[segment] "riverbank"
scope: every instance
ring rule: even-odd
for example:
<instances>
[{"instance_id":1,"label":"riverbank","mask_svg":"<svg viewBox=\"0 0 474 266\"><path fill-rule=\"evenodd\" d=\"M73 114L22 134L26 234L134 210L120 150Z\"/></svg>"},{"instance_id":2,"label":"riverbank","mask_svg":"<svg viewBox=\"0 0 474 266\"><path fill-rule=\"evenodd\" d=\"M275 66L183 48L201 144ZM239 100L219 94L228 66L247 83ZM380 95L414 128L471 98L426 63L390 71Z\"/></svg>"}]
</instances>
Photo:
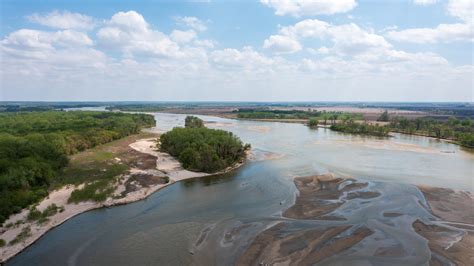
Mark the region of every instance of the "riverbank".
<instances>
[{"instance_id":1,"label":"riverbank","mask_svg":"<svg viewBox=\"0 0 474 266\"><path fill-rule=\"evenodd\" d=\"M193 178L221 174L235 170L245 163L245 159L231 167L216 173L202 173L185 170L178 161L168 154L156 151L156 142L158 135L151 137L149 133L146 138L136 139L130 137L130 141L122 141L120 147L110 147L121 151L121 156L112 159L129 167L128 171L117 178L113 185L114 190L111 196L103 202L86 201L75 204L68 201L74 190L82 188L85 184L64 186L53 191L35 207L41 212L53 204L57 206L63 210L48 217L46 221L39 222L27 218L31 210L25 209L19 213L10 217L0 229L0 238L5 241L6 245L0 248L0 264L5 262L33 243L50 230L75 216L90 210L135 202L146 198L161 189L180 181ZM14 244L9 244L12 240Z\"/></svg>"},{"instance_id":2,"label":"riverbank","mask_svg":"<svg viewBox=\"0 0 474 266\"><path fill-rule=\"evenodd\" d=\"M380 217L380 221L371 219L367 222L360 222L351 215L346 217L343 205L352 207L350 213L358 209L359 204L370 206L372 200L376 202L383 195L368 183L352 179L338 178L331 174L298 178L293 179L299 193L293 206L283 212L283 219L259 234L240 256L238 265L268 264L305 265L313 264L332 259L337 260L338 256L348 251L357 252L357 244L374 235L381 239L388 237L379 230L389 232L400 226L403 234L411 234L399 224L411 219L411 214L400 211L385 210L380 213L371 213L376 217ZM472 193L440 188L424 187L419 186L419 190L426 200L427 206L422 202L418 202L439 219L425 220L416 219L412 224L413 230L427 241L431 254L417 258L418 261L429 261L431 265L455 263L459 265L470 265L474 260L472 249L474 226L473 199ZM371 258L383 260L413 256L411 252L390 237L362 253ZM364 241L363 247L375 239Z\"/></svg>"}]
</instances>

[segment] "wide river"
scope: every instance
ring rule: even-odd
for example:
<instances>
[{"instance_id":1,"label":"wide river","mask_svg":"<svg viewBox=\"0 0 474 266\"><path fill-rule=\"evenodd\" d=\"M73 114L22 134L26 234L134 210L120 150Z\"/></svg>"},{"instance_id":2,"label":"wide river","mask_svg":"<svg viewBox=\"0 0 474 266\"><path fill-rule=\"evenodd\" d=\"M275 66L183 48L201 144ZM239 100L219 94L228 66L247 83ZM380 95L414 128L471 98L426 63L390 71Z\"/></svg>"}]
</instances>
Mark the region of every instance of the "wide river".
<instances>
[{"instance_id":1,"label":"wide river","mask_svg":"<svg viewBox=\"0 0 474 266\"><path fill-rule=\"evenodd\" d=\"M391 138L364 137L344 134L321 128L311 129L301 124L243 121L204 116L200 116L210 127L228 130L238 135L244 142L252 145L253 155L246 165L234 172L221 176L203 178L181 182L161 190L142 201L126 205L91 211L80 215L52 230L34 244L12 259L7 265L219 265L232 264L259 232L282 219L281 211L292 205L297 191L292 180L293 177L320 174L330 172L343 177L352 177L370 182L370 186L383 193L376 199L352 202L338 211L349 220L340 223L365 224L376 232L341 255L325 262L331 264L337 262L344 264L356 260L369 262L375 265L394 264L417 265L425 263L430 254L426 242L411 229L411 223L416 219L428 220L432 216L419 204L425 200L415 185L427 185L474 191L474 154L455 145L429 138L396 134ZM411 252L409 256L381 261L364 255L377 246L393 243L395 241ZM183 124L185 115L171 114L155 114L157 125L154 131L162 132ZM381 214L382 210L404 213L388 222ZM327 221L312 221L296 225L303 228L327 224Z\"/></svg>"}]
</instances>

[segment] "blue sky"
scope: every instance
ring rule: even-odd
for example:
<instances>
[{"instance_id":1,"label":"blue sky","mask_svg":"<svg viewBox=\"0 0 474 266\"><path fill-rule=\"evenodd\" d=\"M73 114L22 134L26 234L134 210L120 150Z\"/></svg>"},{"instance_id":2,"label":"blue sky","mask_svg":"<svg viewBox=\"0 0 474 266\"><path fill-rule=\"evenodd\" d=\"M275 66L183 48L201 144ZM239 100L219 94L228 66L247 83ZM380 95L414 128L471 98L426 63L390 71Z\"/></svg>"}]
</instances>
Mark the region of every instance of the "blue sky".
<instances>
[{"instance_id":1,"label":"blue sky","mask_svg":"<svg viewBox=\"0 0 474 266\"><path fill-rule=\"evenodd\" d=\"M276 0L187 2L183 1L14 1L2 0L1 5L1 67L0 100L166 100L333 101L473 101L473 0L412 0L402 1L348 0L280 1Z\"/></svg>"}]
</instances>

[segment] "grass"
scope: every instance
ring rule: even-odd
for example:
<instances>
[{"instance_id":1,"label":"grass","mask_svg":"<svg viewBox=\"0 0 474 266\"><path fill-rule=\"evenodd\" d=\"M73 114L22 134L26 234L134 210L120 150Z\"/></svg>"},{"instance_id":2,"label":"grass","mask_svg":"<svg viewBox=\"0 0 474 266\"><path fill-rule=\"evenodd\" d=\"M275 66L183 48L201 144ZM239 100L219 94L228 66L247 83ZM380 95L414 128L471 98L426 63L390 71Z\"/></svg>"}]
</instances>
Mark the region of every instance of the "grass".
<instances>
[{"instance_id":1,"label":"grass","mask_svg":"<svg viewBox=\"0 0 474 266\"><path fill-rule=\"evenodd\" d=\"M12 240L9 243L9 245L14 245L18 243L22 242L31 235L31 230L30 226L26 226L28 227L23 228L21 232Z\"/></svg>"},{"instance_id":2,"label":"grass","mask_svg":"<svg viewBox=\"0 0 474 266\"><path fill-rule=\"evenodd\" d=\"M101 180L93 182L86 184L83 188L74 190L71 194L70 198L68 200L69 203L76 203L84 201L89 201L89 200L97 202L101 202L106 200L115 190L112 184L111 180L105 179L106 180Z\"/></svg>"},{"instance_id":3,"label":"grass","mask_svg":"<svg viewBox=\"0 0 474 266\"><path fill-rule=\"evenodd\" d=\"M6 245L6 241L4 239L0 239L0 247L4 247Z\"/></svg>"},{"instance_id":4,"label":"grass","mask_svg":"<svg viewBox=\"0 0 474 266\"><path fill-rule=\"evenodd\" d=\"M36 221L40 224L44 223L44 222L48 221L50 216L54 215L59 212L63 212L65 207L61 206L59 207L54 203L50 205L42 212L36 209L35 205L31 208L27 218L28 221Z\"/></svg>"}]
</instances>

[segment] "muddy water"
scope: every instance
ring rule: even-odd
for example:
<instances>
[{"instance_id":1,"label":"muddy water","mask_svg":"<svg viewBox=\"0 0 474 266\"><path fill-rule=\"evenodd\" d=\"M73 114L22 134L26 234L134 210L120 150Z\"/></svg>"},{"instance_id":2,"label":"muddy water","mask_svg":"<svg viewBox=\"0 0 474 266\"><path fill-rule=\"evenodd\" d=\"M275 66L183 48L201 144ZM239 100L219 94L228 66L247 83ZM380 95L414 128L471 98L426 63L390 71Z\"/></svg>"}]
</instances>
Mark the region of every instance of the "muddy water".
<instances>
[{"instance_id":1,"label":"muddy water","mask_svg":"<svg viewBox=\"0 0 474 266\"><path fill-rule=\"evenodd\" d=\"M366 226L375 232L354 247L326 260L320 264L356 264L391 265L395 264L420 265L428 262L430 255L426 240L414 232L411 225L416 219L428 221L434 218L423 207L424 197L414 185L421 184L473 191L474 155L458 146L428 138L396 134L393 138L385 139L347 135L324 129L313 130L298 124L271 123L230 120L203 116L209 127L229 130L239 135L244 142L251 143L254 151L250 162L235 172L223 176L202 178L183 182L167 187L146 200L132 204L88 212L70 220L53 230L7 264L12 265L145 265L150 264L173 265L193 264L202 265L220 265L233 263L259 232L282 220L281 211L294 204L296 189L291 178L331 172L344 177L350 177L369 182L370 190L380 192L380 197L369 199L356 199L347 202L337 210L337 215L348 219L344 221L291 221L291 230L297 230L343 224ZM156 131L164 131L183 124L185 115L156 114L157 126ZM401 256L376 257L372 255L379 247L395 247L401 250ZM384 211L401 214L395 217L385 217Z\"/></svg>"}]
</instances>

